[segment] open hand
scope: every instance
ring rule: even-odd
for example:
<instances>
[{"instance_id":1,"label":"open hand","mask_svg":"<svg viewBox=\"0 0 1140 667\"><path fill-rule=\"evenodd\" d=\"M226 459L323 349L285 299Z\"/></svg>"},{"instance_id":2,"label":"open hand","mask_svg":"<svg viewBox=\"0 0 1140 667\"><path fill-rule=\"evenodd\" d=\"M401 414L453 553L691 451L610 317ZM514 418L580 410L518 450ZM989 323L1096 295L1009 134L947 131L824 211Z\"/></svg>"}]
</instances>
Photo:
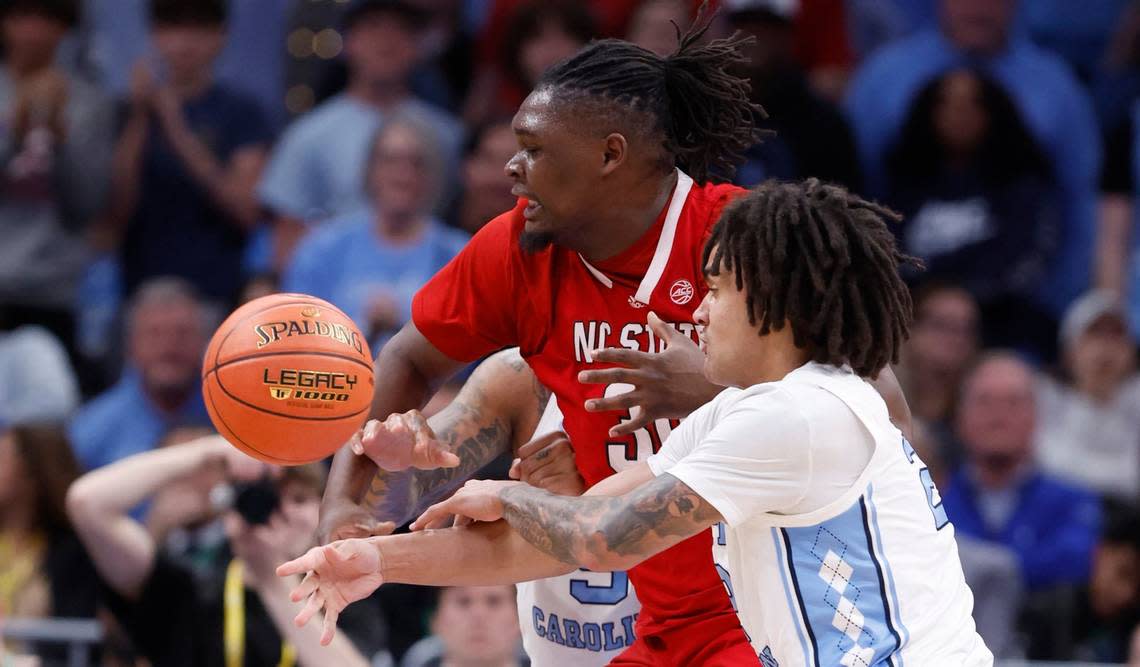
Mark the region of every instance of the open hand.
<instances>
[{"instance_id":1,"label":"open hand","mask_svg":"<svg viewBox=\"0 0 1140 667\"><path fill-rule=\"evenodd\" d=\"M395 472L412 467L424 470L459 466L459 458L440 442L420 411L412 410L402 414L392 414L384 421L370 420L363 429L354 436L350 443L353 453L367 456L379 467L385 470Z\"/></svg>"},{"instance_id":2,"label":"open hand","mask_svg":"<svg viewBox=\"0 0 1140 667\"><path fill-rule=\"evenodd\" d=\"M633 387L631 391L611 396L586 401L585 409L590 412L629 410L632 418L619 424L610 430L610 436L626 435L660 418L684 418L697 408L711 400L722 388L712 384L703 375L704 355L692 339L650 312L646 321L653 334L666 342L666 349L658 353L649 353L623 348L609 348L595 351L591 354L595 361L618 364L623 367L581 371L578 378L581 383L609 385L622 382Z\"/></svg>"},{"instance_id":3,"label":"open hand","mask_svg":"<svg viewBox=\"0 0 1140 667\"><path fill-rule=\"evenodd\" d=\"M338 616L349 604L369 596L383 583L380 551L376 545L363 539L350 539L312 548L302 556L279 566L276 572L281 578L304 573L304 579L290 594L293 602L307 601L295 620L297 627L304 626L319 610L324 609L324 623L320 643L326 646L333 640Z\"/></svg>"},{"instance_id":4,"label":"open hand","mask_svg":"<svg viewBox=\"0 0 1140 667\"><path fill-rule=\"evenodd\" d=\"M446 527L452 515L465 520L460 523L466 523L470 520L488 522L497 520L503 517L504 509L500 494L504 489L523 483L515 481L470 480L454 494L446 500L431 506L409 526L413 531Z\"/></svg>"},{"instance_id":5,"label":"open hand","mask_svg":"<svg viewBox=\"0 0 1140 667\"><path fill-rule=\"evenodd\" d=\"M513 479L519 480L558 495L579 496L585 491L586 485L577 468L574 450L566 434L560 431L554 431L541 436L525 444L518 450L516 458L510 469L509 476Z\"/></svg>"}]
</instances>

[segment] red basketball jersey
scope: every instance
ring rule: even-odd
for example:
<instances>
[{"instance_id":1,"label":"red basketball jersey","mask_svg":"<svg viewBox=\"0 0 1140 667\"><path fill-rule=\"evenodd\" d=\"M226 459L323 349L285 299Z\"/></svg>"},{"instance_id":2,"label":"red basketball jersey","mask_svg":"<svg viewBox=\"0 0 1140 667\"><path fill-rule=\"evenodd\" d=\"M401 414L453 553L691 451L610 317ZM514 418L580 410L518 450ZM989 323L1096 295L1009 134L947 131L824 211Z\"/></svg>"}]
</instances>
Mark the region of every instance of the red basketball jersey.
<instances>
[{"instance_id":1,"label":"red basketball jersey","mask_svg":"<svg viewBox=\"0 0 1140 667\"><path fill-rule=\"evenodd\" d=\"M671 200L651 230L622 254L596 265L588 264L578 253L555 245L537 253L523 253L518 244L526 201L488 223L451 262L420 290L413 301L412 314L417 329L449 357L470 361L504 347L517 346L542 383L554 393L564 417L564 428L574 445L578 467L589 486L646 458L660 447L676 422L663 419L626 437L609 437L609 429L629 417L628 413L591 413L584 410L585 400L628 390L629 386L581 384L576 377L581 370L606 366L592 363L591 351L605 347L624 347L648 352L660 350L664 344L651 333L645 319L650 310L696 340L692 314L706 293L701 266L702 246L725 203L744 190L732 185L697 185L681 173ZM711 560L711 531L704 532L642 563L629 573L642 604L638 634L652 634L684 623L697 616L734 612Z\"/></svg>"}]
</instances>

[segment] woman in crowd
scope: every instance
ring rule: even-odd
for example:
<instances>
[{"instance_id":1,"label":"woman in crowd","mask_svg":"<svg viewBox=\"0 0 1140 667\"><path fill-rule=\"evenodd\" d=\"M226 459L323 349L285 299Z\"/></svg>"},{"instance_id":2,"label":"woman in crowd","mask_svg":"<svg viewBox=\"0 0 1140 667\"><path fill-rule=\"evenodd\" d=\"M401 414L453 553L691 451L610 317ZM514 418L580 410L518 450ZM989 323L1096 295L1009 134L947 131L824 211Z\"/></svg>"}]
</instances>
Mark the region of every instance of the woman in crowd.
<instances>
[{"instance_id":1,"label":"woman in crowd","mask_svg":"<svg viewBox=\"0 0 1140 667\"><path fill-rule=\"evenodd\" d=\"M283 291L314 295L334 303L362 327L375 348L410 318L411 299L415 292L462 248L468 236L446 226L431 214L439 205L443 174L438 143L430 127L410 116L396 116L384 123L376 136L365 177L372 204L369 208L328 222L301 241L283 277Z\"/></svg>"},{"instance_id":2,"label":"woman in crowd","mask_svg":"<svg viewBox=\"0 0 1140 667\"><path fill-rule=\"evenodd\" d=\"M954 70L938 78L919 91L897 141L888 154L888 202L905 215L905 222L897 230L904 251L925 260L924 279L937 278L962 285L978 300L982 311L983 338L988 346L1013 347L1050 359L1055 349L1055 325L1032 299L1061 241L1061 224L1052 169L1008 95L994 82L971 70Z\"/></svg>"},{"instance_id":3,"label":"woman in crowd","mask_svg":"<svg viewBox=\"0 0 1140 667\"><path fill-rule=\"evenodd\" d=\"M29 425L5 426L0 423L0 618L94 617L96 590L90 564L71 528L63 505L67 488L78 475L78 467L63 429L54 425ZM47 664L62 663L65 647L27 647L9 646L13 650L38 652Z\"/></svg>"}]
</instances>

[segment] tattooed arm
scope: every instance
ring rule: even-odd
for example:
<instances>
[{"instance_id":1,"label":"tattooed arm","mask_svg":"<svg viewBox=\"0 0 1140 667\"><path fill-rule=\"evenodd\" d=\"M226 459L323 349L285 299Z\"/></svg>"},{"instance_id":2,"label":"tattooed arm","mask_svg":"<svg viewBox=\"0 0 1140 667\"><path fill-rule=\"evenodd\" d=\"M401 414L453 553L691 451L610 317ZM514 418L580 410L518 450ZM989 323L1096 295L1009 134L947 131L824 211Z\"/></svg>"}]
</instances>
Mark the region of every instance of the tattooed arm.
<instances>
[{"instance_id":1,"label":"tattooed arm","mask_svg":"<svg viewBox=\"0 0 1140 667\"><path fill-rule=\"evenodd\" d=\"M533 545L503 519L460 527L367 538L346 539L314 548L300 557L281 566L278 575L307 574L305 581L293 594L294 602L308 598L307 608L331 607L335 614L353 601L367 596L383 582L439 586L508 584L561 575L577 569ZM635 490L653 479L653 473L644 462L603 480L587 491L587 495L617 496ZM471 482L457 497L469 497L474 485L495 485L503 482Z\"/></svg>"},{"instance_id":2,"label":"tattooed arm","mask_svg":"<svg viewBox=\"0 0 1140 667\"><path fill-rule=\"evenodd\" d=\"M598 571L625 570L720 521L719 512L679 479L664 473L621 495L612 496L590 494L580 497L559 496L518 482L472 481L449 499L430 508L412 525L413 529L430 528L446 516L457 513L483 522L505 518L514 530L534 547L564 563Z\"/></svg>"},{"instance_id":3,"label":"tattooed arm","mask_svg":"<svg viewBox=\"0 0 1140 667\"><path fill-rule=\"evenodd\" d=\"M596 571L625 570L722 520L719 512L679 479L664 473L624 496L567 498L525 485L514 485L504 488L500 493L505 518L529 543L563 562Z\"/></svg>"},{"instance_id":4,"label":"tattooed arm","mask_svg":"<svg viewBox=\"0 0 1140 667\"><path fill-rule=\"evenodd\" d=\"M518 450L534 431L549 398L549 393L539 382L515 348L494 354L480 364L451 404L426 422L449 451L457 455L460 462L457 467L413 471L409 474L393 474L377 468L365 497L365 505L372 508L378 519L401 524L412 518L429 505L455 489L477 471L502 454Z\"/></svg>"}]
</instances>

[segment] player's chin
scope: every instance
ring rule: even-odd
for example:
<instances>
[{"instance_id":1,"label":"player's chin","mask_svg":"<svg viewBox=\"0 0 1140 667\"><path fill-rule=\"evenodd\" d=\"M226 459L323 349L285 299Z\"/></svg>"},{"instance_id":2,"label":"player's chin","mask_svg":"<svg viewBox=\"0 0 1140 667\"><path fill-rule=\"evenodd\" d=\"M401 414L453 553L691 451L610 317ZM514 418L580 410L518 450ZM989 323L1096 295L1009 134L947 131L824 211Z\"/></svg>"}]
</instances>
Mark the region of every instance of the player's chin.
<instances>
[{"instance_id":1,"label":"player's chin","mask_svg":"<svg viewBox=\"0 0 1140 667\"><path fill-rule=\"evenodd\" d=\"M520 247L524 252L531 253L535 253L544 250L555 242L556 238L552 232L541 229L532 229L529 221L520 235L518 241Z\"/></svg>"},{"instance_id":2,"label":"player's chin","mask_svg":"<svg viewBox=\"0 0 1140 667\"><path fill-rule=\"evenodd\" d=\"M719 379L720 376L713 358L709 353L707 346L704 351L705 355L702 369L702 373L708 381L716 384L720 384Z\"/></svg>"}]
</instances>

